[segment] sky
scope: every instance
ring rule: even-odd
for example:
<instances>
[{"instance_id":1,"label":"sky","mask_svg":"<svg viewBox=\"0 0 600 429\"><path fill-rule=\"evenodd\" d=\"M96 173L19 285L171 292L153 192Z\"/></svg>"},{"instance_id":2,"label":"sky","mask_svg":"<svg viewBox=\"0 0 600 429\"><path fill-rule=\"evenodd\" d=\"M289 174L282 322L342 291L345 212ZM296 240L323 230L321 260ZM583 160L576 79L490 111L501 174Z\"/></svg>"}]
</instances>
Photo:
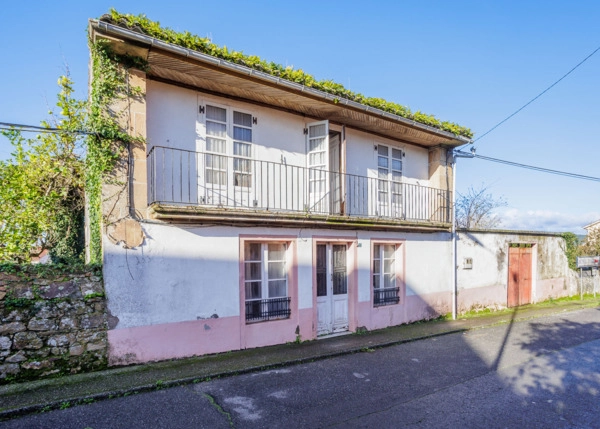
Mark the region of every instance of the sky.
<instances>
[{"instance_id":1,"label":"sky","mask_svg":"<svg viewBox=\"0 0 600 429\"><path fill-rule=\"evenodd\" d=\"M473 129L476 139L556 82L600 46L600 2L596 0L561 1L545 0L404 1L305 0L301 2L277 1L119 1L53 1L31 0L4 4L0 16L0 122L36 125L48 118L48 110L55 104L58 78L68 70L75 84L77 98L87 97L88 70L87 21L108 12L111 7L122 13L143 14L167 27L211 38L217 44L271 61L300 68L320 79L331 79L360 94L382 98ZM600 120L600 52L594 54L567 77L501 126L475 142L477 154L556 170L600 177L600 138L596 128ZM470 187L487 190L495 199L505 199L507 206L498 210L504 229L585 233L581 227L600 218L600 183L537 172L478 159L459 158L457 168L457 191L465 195ZM0 136L0 160L10 157L11 145Z\"/></svg>"}]
</instances>

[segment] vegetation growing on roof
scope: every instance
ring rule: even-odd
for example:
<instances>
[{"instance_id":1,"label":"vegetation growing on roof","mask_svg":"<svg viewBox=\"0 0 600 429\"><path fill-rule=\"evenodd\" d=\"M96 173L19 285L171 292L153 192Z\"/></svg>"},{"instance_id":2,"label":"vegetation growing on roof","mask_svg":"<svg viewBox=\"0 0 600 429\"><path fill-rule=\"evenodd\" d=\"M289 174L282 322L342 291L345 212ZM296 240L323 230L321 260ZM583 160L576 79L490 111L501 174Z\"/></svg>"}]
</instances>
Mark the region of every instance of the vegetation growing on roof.
<instances>
[{"instance_id":1,"label":"vegetation growing on roof","mask_svg":"<svg viewBox=\"0 0 600 429\"><path fill-rule=\"evenodd\" d=\"M152 21L142 14L138 15L122 14L111 8L109 15L105 15L100 19L132 30L141 32L151 37L189 49L197 51L238 64L248 67L294 82L346 99L385 111L411 120L465 137L472 138L473 134L470 129L451 122L442 121L431 115L425 114L419 111L413 112L407 107L379 98L369 97L350 91L340 84L329 80L317 80L311 75L300 69L295 69L290 66L285 66L272 62L268 62L254 55L247 55L240 51L231 51L226 46L221 47L213 43L207 38L200 37L187 32L177 32L167 27L162 27L158 21Z\"/></svg>"}]
</instances>

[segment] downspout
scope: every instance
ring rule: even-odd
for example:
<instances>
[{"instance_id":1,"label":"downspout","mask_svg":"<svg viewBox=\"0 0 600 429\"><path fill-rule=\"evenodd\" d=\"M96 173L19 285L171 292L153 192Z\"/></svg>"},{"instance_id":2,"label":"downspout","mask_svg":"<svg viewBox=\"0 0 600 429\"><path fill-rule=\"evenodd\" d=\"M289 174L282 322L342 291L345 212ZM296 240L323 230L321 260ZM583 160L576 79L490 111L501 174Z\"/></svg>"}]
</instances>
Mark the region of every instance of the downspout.
<instances>
[{"instance_id":1,"label":"downspout","mask_svg":"<svg viewBox=\"0 0 600 429\"><path fill-rule=\"evenodd\" d=\"M453 271L452 300L452 317L455 321L457 317L457 302L458 288L457 273L458 269L457 250L457 239L456 216L456 177L457 159L461 157L466 158L474 158L475 154L475 148L471 147L471 153L466 153L455 149L452 154L453 155L452 162L453 169L452 170L453 174L452 181L452 254Z\"/></svg>"},{"instance_id":2,"label":"downspout","mask_svg":"<svg viewBox=\"0 0 600 429\"><path fill-rule=\"evenodd\" d=\"M457 253L457 243L456 220L456 167L457 165L455 153L452 153L452 205L451 209L452 213L451 219L452 223L452 262L453 266L452 271L452 319L456 321L457 315L457 272L458 268Z\"/></svg>"},{"instance_id":3,"label":"downspout","mask_svg":"<svg viewBox=\"0 0 600 429\"><path fill-rule=\"evenodd\" d=\"M347 147L346 138L346 128L343 124L341 129L340 146L340 183L340 187L341 215L346 215L346 192L347 164L346 151Z\"/></svg>"}]
</instances>

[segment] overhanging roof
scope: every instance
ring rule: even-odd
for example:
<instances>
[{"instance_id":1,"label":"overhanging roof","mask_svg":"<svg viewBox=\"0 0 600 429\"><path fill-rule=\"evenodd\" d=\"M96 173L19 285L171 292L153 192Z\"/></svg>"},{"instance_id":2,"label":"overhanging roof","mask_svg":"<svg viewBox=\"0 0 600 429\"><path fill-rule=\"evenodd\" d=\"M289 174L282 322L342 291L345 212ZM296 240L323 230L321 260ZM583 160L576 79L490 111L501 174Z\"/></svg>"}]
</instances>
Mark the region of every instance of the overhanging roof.
<instances>
[{"instance_id":1,"label":"overhanging roof","mask_svg":"<svg viewBox=\"0 0 600 429\"><path fill-rule=\"evenodd\" d=\"M470 142L468 138L413 121L391 113L355 102L247 67L229 62L203 53L164 42L153 37L99 20L90 20L90 32L93 41L99 37L109 40L116 53L139 56L147 60L149 65L147 77L188 86L206 91L270 106L303 115L309 118L323 119L390 138L425 147L432 147L440 145L455 147Z\"/></svg>"}]
</instances>

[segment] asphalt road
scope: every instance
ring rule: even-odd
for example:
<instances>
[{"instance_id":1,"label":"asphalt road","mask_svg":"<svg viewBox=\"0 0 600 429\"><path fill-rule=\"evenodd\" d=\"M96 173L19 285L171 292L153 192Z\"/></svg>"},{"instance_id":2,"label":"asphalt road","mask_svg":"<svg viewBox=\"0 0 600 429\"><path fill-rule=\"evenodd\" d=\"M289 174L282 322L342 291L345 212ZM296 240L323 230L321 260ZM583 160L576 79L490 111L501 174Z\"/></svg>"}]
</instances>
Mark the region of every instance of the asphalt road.
<instances>
[{"instance_id":1,"label":"asphalt road","mask_svg":"<svg viewBox=\"0 0 600 429\"><path fill-rule=\"evenodd\" d=\"M167 389L29 416L1 423L0 428L317 428L333 427L356 428L600 428L600 309L587 309L549 317L444 336L312 363Z\"/></svg>"}]
</instances>

